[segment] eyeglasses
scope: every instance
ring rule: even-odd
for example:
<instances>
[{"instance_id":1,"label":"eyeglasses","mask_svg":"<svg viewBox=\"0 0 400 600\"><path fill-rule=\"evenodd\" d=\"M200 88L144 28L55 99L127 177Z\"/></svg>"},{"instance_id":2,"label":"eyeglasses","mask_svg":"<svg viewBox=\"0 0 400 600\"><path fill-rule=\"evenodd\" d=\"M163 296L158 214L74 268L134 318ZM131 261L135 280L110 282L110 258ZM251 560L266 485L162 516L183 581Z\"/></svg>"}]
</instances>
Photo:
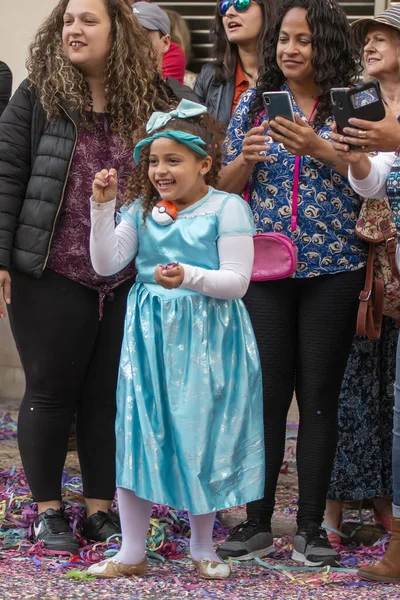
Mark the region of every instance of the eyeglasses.
<instances>
[{"instance_id":1,"label":"eyeglasses","mask_svg":"<svg viewBox=\"0 0 400 600\"><path fill-rule=\"evenodd\" d=\"M250 6L252 0L222 0L218 6L219 13L222 17L225 16L227 12L232 5L237 12L244 12L248 10ZM255 1L260 4L260 0Z\"/></svg>"}]
</instances>

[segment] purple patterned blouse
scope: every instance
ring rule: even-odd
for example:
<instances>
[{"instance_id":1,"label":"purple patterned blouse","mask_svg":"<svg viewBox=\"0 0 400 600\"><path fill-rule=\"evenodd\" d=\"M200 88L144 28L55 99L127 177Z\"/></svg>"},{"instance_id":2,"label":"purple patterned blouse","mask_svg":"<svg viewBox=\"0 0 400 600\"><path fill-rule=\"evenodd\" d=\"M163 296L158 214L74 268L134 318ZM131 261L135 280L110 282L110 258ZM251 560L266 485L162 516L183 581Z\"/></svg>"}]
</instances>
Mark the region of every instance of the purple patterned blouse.
<instances>
[{"instance_id":1,"label":"purple patterned blouse","mask_svg":"<svg viewBox=\"0 0 400 600\"><path fill-rule=\"evenodd\" d=\"M112 290L134 276L136 272L133 262L114 276L102 277L95 272L91 264L89 244L91 223L90 216L90 198L92 194L92 182L96 173L104 168L116 168L118 176L117 210L123 203L122 199L133 165L132 148L124 146L116 133L112 132L106 114L94 113L94 124L80 128L63 201L53 238L47 267L66 277L99 292L100 310L101 317L104 298L112 295Z\"/></svg>"}]
</instances>

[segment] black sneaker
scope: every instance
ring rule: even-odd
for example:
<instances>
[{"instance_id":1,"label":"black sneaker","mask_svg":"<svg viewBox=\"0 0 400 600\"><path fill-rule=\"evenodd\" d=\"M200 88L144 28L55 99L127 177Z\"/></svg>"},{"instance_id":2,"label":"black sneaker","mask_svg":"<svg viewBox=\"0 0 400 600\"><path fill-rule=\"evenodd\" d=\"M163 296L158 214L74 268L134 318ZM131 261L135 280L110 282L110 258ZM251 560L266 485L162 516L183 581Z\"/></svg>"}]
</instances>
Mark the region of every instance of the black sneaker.
<instances>
[{"instance_id":1,"label":"black sneaker","mask_svg":"<svg viewBox=\"0 0 400 600\"><path fill-rule=\"evenodd\" d=\"M34 542L43 542L46 549L64 552L69 552L74 555L79 554L79 547L77 541L72 532L62 510L57 510L49 508L44 512L40 513L36 519L33 526L33 538Z\"/></svg>"},{"instance_id":2,"label":"black sneaker","mask_svg":"<svg viewBox=\"0 0 400 600\"><path fill-rule=\"evenodd\" d=\"M118 516L110 510L107 513L100 510L84 520L82 530L82 536L88 540L104 542L111 536L117 534L121 535L121 528Z\"/></svg>"},{"instance_id":3,"label":"black sneaker","mask_svg":"<svg viewBox=\"0 0 400 600\"><path fill-rule=\"evenodd\" d=\"M336 567L340 566L340 556L332 547L329 541L325 530L315 523L309 523L305 530L298 530L293 541L294 548L292 554L292 559L302 563L308 566L329 566Z\"/></svg>"},{"instance_id":4,"label":"black sneaker","mask_svg":"<svg viewBox=\"0 0 400 600\"><path fill-rule=\"evenodd\" d=\"M231 530L229 535L225 542L220 545L216 552L221 559L226 559L230 557L236 560L245 561L273 553L275 549L271 532L267 531L259 519L248 519Z\"/></svg>"}]
</instances>

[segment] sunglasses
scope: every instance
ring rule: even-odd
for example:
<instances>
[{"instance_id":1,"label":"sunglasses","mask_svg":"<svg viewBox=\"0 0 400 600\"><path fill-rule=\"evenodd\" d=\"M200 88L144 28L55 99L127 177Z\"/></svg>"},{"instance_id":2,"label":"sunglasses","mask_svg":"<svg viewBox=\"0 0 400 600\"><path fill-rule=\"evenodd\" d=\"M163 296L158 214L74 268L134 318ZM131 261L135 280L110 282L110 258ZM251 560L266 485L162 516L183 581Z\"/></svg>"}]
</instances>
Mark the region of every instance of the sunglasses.
<instances>
[{"instance_id":1,"label":"sunglasses","mask_svg":"<svg viewBox=\"0 0 400 600\"><path fill-rule=\"evenodd\" d=\"M219 13L223 18L226 14L232 4L236 11L240 13L244 12L248 10L252 1L253 0L222 0L218 6ZM259 4L262 2L259 0L254 0Z\"/></svg>"}]
</instances>

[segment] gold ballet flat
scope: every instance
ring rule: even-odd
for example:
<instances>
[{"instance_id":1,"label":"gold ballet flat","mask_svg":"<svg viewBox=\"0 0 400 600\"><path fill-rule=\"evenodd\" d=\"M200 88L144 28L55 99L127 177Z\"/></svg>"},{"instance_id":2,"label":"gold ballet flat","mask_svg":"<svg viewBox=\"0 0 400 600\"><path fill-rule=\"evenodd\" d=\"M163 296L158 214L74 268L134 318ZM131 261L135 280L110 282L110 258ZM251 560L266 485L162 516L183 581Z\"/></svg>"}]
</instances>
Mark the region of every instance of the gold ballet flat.
<instances>
[{"instance_id":1,"label":"gold ballet flat","mask_svg":"<svg viewBox=\"0 0 400 600\"><path fill-rule=\"evenodd\" d=\"M191 556L192 562L202 578L212 580L221 580L228 579L231 574L231 570L229 566L225 563L217 562L207 558L203 558L197 561Z\"/></svg>"},{"instance_id":2,"label":"gold ballet flat","mask_svg":"<svg viewBox=\"0 0 400 600\"><path fill-rule=\"evenodd\" d=\"M117 560L111 558L98 563L94 564L89 567L87 573L98 578L114 578L136 576L141 576L146 573L147 565L147 557L142 562L132 565L124 564Z\"/></svg>"}]
</instances>

